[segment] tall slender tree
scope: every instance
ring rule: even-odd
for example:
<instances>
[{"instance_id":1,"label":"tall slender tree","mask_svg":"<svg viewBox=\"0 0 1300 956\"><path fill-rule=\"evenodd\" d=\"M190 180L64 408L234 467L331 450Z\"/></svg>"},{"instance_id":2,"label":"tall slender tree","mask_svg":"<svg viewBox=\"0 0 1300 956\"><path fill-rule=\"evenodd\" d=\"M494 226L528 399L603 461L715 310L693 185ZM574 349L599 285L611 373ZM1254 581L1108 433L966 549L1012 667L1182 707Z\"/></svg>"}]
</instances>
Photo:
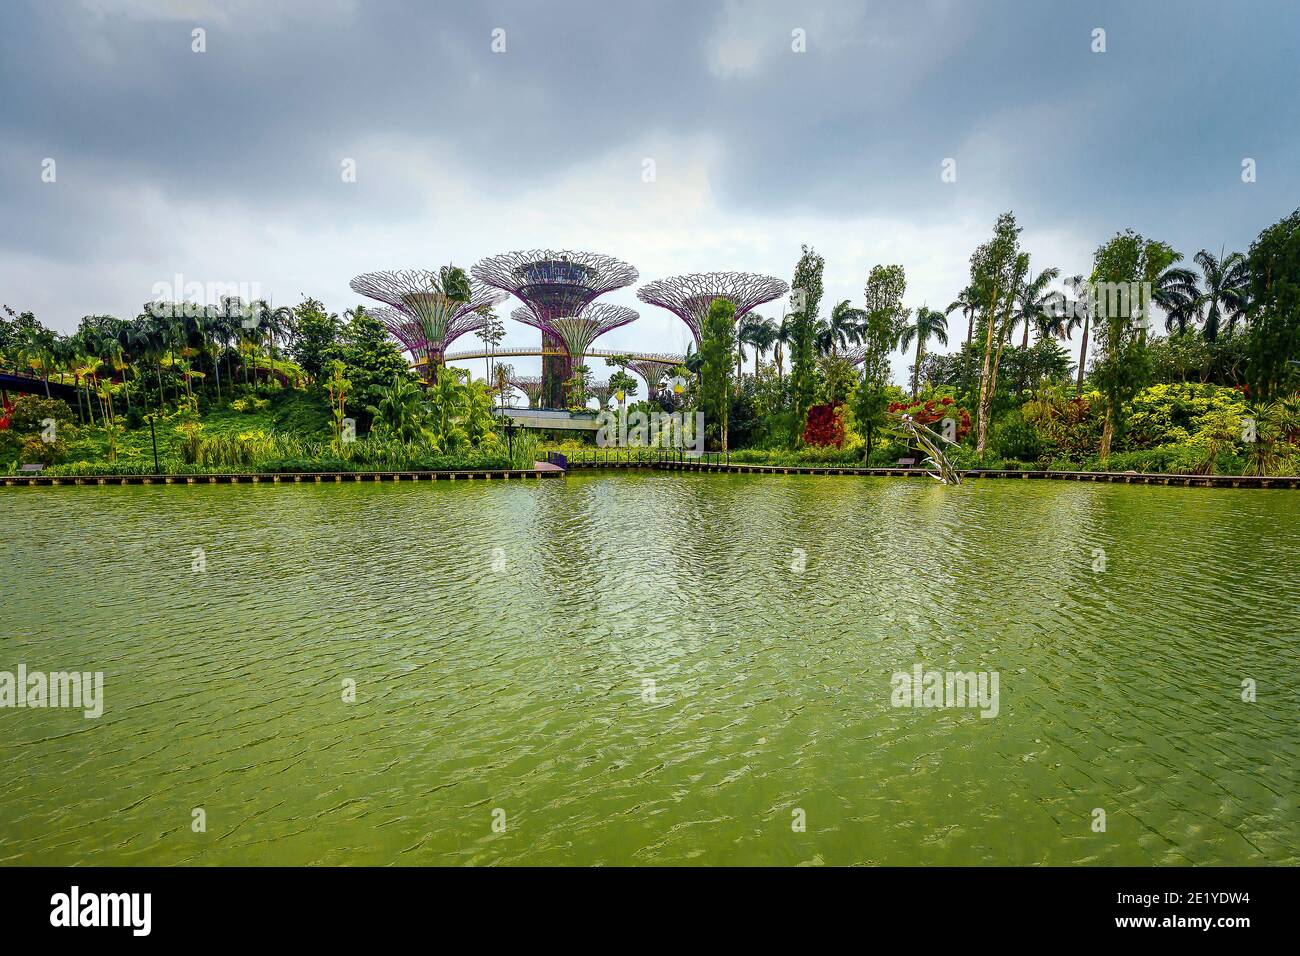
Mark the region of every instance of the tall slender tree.
<instances>
[{"instance_id":1,"label":"tall slender tree","mask_svg":"<svg viewBox=\"0 0 1300 956\"><path fill-rule=\"evenodd\" d=\"M932 337L945 347L948 343L947 316L942 312L929 309L924 305L917 310L914 321L902 326L899 338L899 346L903 349L908 348L914 340L916 345L914 366L912 380L912 397L916 398L919 393L922 363L928 342Z\"/></svg>"},{"instance_id":2,"label":"tall slender tree","mask_svg":"<svg viewBox=\"0 0 1300 956\"><path fill-rule=\"evenodd\" d=\"M1043 327L1043 319L1052 297L1049 287L1060 275L1060 269L1053 267L1040 271L1035 277L1027 275L1017 292L1012 318L1012 322L1023 326L1023 337L1021 348L1028 349L1031 329L1039 329Z\"/></svg>"},{"instance_id":3,"label":"tall slender tree","mask_svg":"<svg viewBox=\"0 0 1300 956\"><path fill-rule=\"evenodd\" d=\"M971 287L974 300L979 303L981 325L984 330L983 362L980 380L976 453L982 457L986 447L993 399L1001 356L1009 332L1011 309L1028 269L1028 257L1019 251L1019 236L1021 229L1017 224L1013 213L1008 212L998 216L992 240L979 246L971 258Z\"/></svg>"},{"instance_id":4,"label":"tall slender tree","mask_svg":"<svg viewBox=\"0 0 1300 956\"><path fill-rule=\"evenodd\" d=\"M735 309L731 302L723 297L713 300L703 326L700 351L703 360L701 368L701 395L705 413L718 426L722 451L728 451L728 418L731 399L731 375L733 367L735 332Z\"/></svg>"},{"instance_id":5,"label":"tall slender tree","mask_svg":"<svg viewBox=\"0 0 1300 956\"><path fill-rule=\"evenodd\" d=\"M1098 458L1105 462L1115 439L1123 431L1123 406L1147 382L1150 362L1146 341L1147 316L1138 312L1144 306L1129 296L1107 296L1104 302L1099 294L1096 298L1098 312L1096 328L1098 355L1094 365L1094 376L1102 396L1104 423ZM1177 254L1165 243L1146 239L1130 229L1117 235L1096 251L1092 280L1095 288L1153 287L1161 273L1175 261Z\"/></svg>"},{"instance_id":6,"label":"tall slender tree","mask_svg":"<svg viewBox=\"0 0 1300 956\"><path fill-rule=\"evenodd\" d=\"M802 309L792 314L791 404L794 412L790 442L793 446L801 441L808 410L816 399L816 360L814 339L820 301L823 294L824 259L811 246L803 245L801 257L795 268L792 285L792 295L799 294L803 301Z\"/></svg>"},{"instance_id":7,"label":"tall slender tree","mask_svg":"<svg viewBox=\"0 0 1300 956\"><path fill-rule=\"evenodd\" d=\"M976 300L973 288L969 285L962 289L957 298L944 310L947 316L958 310L968 319L968 331L965 344L970 345L973 338L975 317L980 307Z\"/></svg>"},{"instance_id":8,"label":"tall slender tree","mask_svg":"<svg viewBox=\"0 0 1300 956\"><path fill-rule=\"evenodd\" d=\"M855 419L865 438L864 460L869 460L877 435L885 423L888 400L886 389L891 382L890 356L897 346L900 333L908 315L901 302L906 290L906 270L900 265L877 265L871 269L864 291L866 313L862 378L855 393L853 409Z\"/></svg>"}]
</instances>

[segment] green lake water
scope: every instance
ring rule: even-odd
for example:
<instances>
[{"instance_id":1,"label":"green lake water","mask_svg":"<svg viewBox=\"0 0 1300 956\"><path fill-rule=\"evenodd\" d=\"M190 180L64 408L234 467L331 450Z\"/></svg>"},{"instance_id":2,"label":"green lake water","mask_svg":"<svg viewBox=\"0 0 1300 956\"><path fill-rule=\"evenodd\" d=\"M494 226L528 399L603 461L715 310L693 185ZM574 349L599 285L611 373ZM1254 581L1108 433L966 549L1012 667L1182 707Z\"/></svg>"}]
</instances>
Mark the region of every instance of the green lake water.
<instances>
[{"instance_id":1,"label":"green lake water","mask_svg":"<svg viewBox=\"0 0 1300 956\"><path fill-rule=\"evenodd\" d=\"M1288 492L986 481L950 488L920 480L631 472L531 482L24 488L0 490L0 669L104 671L104 716L94 720L68 709L0 709L0 864L1300 864L1297 794L1300 618L1300 496ZM997 672L999 711L892 706L892 673L924 669ZM206 833L192 831L195 807L206 813ZM1106 811L1106 832L1093 832L1095 809ZM1255 681L1256 700L1241 700L1245 679Z\"/></svg>"}]
</instances>

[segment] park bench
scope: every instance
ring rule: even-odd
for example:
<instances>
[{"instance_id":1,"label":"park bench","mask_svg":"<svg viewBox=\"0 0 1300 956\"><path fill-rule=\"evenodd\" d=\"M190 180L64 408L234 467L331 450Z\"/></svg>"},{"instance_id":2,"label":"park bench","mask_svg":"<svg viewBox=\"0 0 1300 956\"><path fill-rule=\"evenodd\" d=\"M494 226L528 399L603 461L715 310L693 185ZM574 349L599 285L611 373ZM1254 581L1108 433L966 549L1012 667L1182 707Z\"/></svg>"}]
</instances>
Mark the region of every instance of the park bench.
<instances>
[{"instance_id":1,"label":"park bench","mask_svg":"<svg viewBox=\"0 0 1300 956\"><path fill-rule=\"evenodd\" d=\"M45 466L39 463L21 465L20 472L38 474L42 472Z\"/></svg>"}]
</instances>

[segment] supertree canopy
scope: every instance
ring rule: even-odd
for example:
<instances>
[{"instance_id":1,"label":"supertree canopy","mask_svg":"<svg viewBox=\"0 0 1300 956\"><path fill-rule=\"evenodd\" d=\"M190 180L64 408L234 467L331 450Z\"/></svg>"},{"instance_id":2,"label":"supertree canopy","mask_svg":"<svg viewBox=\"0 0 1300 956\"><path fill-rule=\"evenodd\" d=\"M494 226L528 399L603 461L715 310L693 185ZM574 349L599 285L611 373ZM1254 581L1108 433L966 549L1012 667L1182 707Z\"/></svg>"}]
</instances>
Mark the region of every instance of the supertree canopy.
<instances>
[{"instance_id":1,"label":"supertree canopy","mask_svg":"<svg viewBox=\"0 0 1300 956\"><path fill-rule=\"evenodd\" d=\"M471 271L475 278L487 285L513 294L525 303L535 320L527 322L543 331L543 378L547 381L543 398L549 407L563 407L563 381L568 377L571 353L553 322L560 319L578 316L598 297L610 291L632 284L638 277L637 269L621 260L595 253L548 250L513 251L477 262Z\"/></svg>"},{"instance_id":2,"label":"supertree canopy","mask_svg":"<svg viewBox=\"0 0 1300 956\"><path fill-rule=\"evenodd\" d=\"M838 353L838 357L855 366L863 363L866 358L866 350L865 346L858 345L852 346L842 352Z\"/></svg>"},{"instance_id":3,"label":"supertree canopy","mask_svg":"<svg viewBox=\"0 0 1300 956\"><path fill-rule=\"evenodd\" d=\"M533 376L513 375L508 378L508 384L522 392L526 395L532 408L538 407L542 396L543 380L540 376Z\"/></svg>"},{"instance_id":4,"label":"supertree canopy","mask_svg":"<svg viewBox=\"0 0 1300 956\"><path fill-rule=\"evenodd\" d=\"M765 275L735 272L721 272L684 275L653 281L642 287L637 294L641 301L668 309L684 321L690 329L698 348L704 320L714 299L725 298L733 304L737 321L752 308L782 296L788 291L788 285L782 280Z\"/></svg>"},{"instance_id":5,"label":"supertree canopy","mask_svg":"<svg viewBox=\"0 0 1300 956\"><path fill-rule=\"evenodd\" d=\"M608 380L595 380L587 383L586 389L589 395L597 400L600 410L606 408L615 390Z\"/></svg>"},{"instance_id":6,"label":"supertree canopy","mask_svg":"<svg viewBox=\"0 0 1300 956\"><path fill-rule=\"evenodd\" d=\"M383 324L394 338L410 353L421 370L427 375L432 365L437 365L451 340L445 340L441 350L430 347L425 328L421 321L403 310L391 307L368 307L367 312ZM489 321L486 314L472 312L457 320L452 339L483 327Z\"/></svg>"},{"instance_id":7,"label":"supertree canopy","mask_svg":"<svg viewBox=\"0 0 1300 956\"><path fill-rule=\"evenodd\" d=\"M652 402L656 399L667 372L674 367L674 363L660 361L648 359L641 359L627 363L628 367L646 380L648 397Z\"/></svg>"},{"instance_id":8,"label":"supertree canopy","mask_svg":"<svg viewBox=\"0 0 1300 956\"><path fill-rule=\"evenodd\" d=\"M426 377L435 375L447 347L459 336L482 327L486 320L483 312L504 301L506 296L503 291L473 280L469 284L469 299L449 296L443 288L439 273L427 270L401 270L367 273L356 277L349 283L354 292L387 304L391 310L375 310L375 314L416 358L426 360ZM402 314L414 321L417 333L399 318Z\"/></svg>"},{"instance_id":9,"label":"supertree canopy","mask_svg":"<svg viewBox=\"0 0 1300 956\"><path fill-rule=\"evenodd\" d=\"M511 318L551 334L560 341L568 357L568 366L565 370L565 377L571 376L573 367L583 364L587 352L596 338L607 332L636 320L639 316L634 310L618 305L600 303L586 306L577 315L557 317L545 322L541 321L531 309L518 309L511 313Z\"/></svg>"}]
</instances>

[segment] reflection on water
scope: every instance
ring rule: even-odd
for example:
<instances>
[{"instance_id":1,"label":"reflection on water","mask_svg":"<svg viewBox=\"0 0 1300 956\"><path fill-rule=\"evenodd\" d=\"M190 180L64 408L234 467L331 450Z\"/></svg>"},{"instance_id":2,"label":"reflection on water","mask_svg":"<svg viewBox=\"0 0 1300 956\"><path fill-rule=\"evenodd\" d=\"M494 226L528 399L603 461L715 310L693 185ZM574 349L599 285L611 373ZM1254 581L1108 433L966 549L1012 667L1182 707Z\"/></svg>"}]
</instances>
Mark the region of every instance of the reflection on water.
<instances>
[{"instance_id":1,"label":"reflection on water","mask_svg":"<svg viewBox=\"0 0 1300 956\"><path fill-rule=\"evenodd\" d=\"M0 710L0 863L403 864L440 863L1219 864L1300 862L1296 806L1300 500L1285 492L977 481L952 489L928 482L837 477L673 475L643 472L537 482L9 489L0 498L0 668L105 670L105 716L91 721L65 710ZM1000 674L1000 713L890 707L890 675L914 666ZM191 832L192 810L206 810L208 833ZM1107 811L1107 833L1091 831L1093 809ZM205 550L207 572L191 573L194 548ZM1245 678L1258 685L1257 702L1240 700ZM344 680L356 680L356 703L343 702ZM806 814L806 833L791 829L794 810ZM493 832L493 810L504 810L505 832Z\"/></svg>"}]
</instances>

